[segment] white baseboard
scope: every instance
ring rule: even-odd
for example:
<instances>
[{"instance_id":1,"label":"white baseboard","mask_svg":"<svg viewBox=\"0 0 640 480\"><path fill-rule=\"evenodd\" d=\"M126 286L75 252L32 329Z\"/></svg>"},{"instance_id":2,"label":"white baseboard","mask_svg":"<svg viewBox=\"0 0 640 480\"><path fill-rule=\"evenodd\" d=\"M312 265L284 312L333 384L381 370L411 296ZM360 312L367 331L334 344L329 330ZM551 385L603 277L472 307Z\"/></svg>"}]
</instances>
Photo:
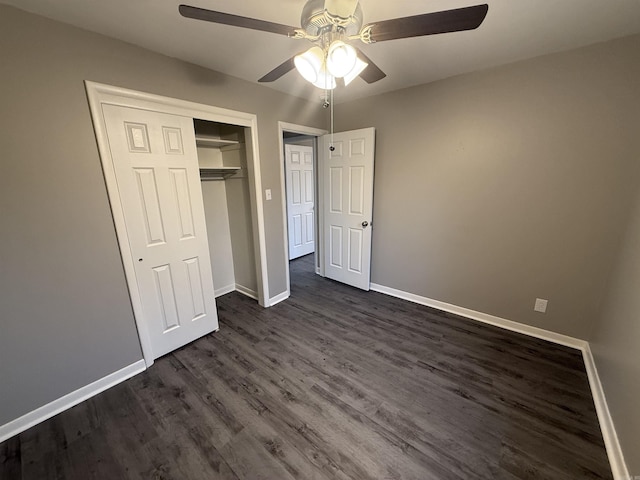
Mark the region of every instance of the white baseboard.
<instances>
[{"instance_id":1,"label":"white baseboard","mask_svg":"<svg viewBox=\"0 0 640 480\"><path fill-rule=\"evenodd\" d=\"M215 298L217 298L228 293L232 292L236 290L236 286L235 284L231 284L226 286L214 289L214 294Z\"/></svg>"},{"instance_id":2,"label":"white baseboard","mask_svg":"<svg viewBox=\"0 0 640 480\"><path fill-rule=\"evenodd\" d=\"M257 292L242 285L236 283L235 286L235 290L242 294L251 298L255 300L258 300L258 296Z\"/></svg>"},{"instance_id":3,"label":"white baseboard","mask_svg":"<svg viewBox=\"0 0 640 480\"><path fill-rule=\"evenodd\" d=\"M257 292L253 290L243 286L239 284L236 284L234 290L238 291L238 292L255 300L259 300ZM288 298L290 294L287 290L269 299L267 305L264 307L269 307L274 305Z\"/></svg>"},{"instance_id":4,"label":"white baseboard","mask_svg":"<svg viewBox=\"0 0 640 480\"><path fill-rule=\"evenodd\" d=\"M120 383L145 370L146 368L144 360L142 359L134 363L59 398L20 417L4 425L0 426L0 443L26 430L31 427L48 419Z\"/></svg>"},{"instance_id":5,"label":"white baseboard","mask_svg":"<svg viewBox=\"0 0 640 480\"><path fill-rule=\"evenodd\" d=\"M624 458L597 371L594 359L587 341L542 329L488 314L469 309L377 284L371 283L370 290L441 310L509 330L580 350L582 353L595 406L614 480L627 480L631 478L628 473Z\"/></svg>"},{"instance_id":6,"label":"white baseboard","mask_svg":"<svg viewBox=\"0 0 640 480\"><path fill-rule=\"evenodd\" d=\"M513 321L499 317L443 302L381 285L370 283L371 290L441 310L485 323L500 327L505 329L573 348L582 350L587 343L586 341L565 335Z\"/></svg>"},{"instance_id":7,"label":"white baseboard","mask_svg":"<svg viewBox=\"0 0 640 480\"><path fill-rule=\"evenodd\" d=\"M285 291L269 299L269 305L267 306L273 306L285 300L290 297L290 293L289 291Z\"/></svg>"},{"instance_id":8,"label":"white baseboard","mask_svg":"<svg viewBox=\"0 0 640 480\"><path fill-rule=\"evenodd\" d=\"M611 415L608 406L605 395L597 370L594 358L588 343L583 350L583 356L591 390L599 421L606 449L613 475L615 480L628 480L632 478L629 474Z\"/></svg>"}]
</instances>

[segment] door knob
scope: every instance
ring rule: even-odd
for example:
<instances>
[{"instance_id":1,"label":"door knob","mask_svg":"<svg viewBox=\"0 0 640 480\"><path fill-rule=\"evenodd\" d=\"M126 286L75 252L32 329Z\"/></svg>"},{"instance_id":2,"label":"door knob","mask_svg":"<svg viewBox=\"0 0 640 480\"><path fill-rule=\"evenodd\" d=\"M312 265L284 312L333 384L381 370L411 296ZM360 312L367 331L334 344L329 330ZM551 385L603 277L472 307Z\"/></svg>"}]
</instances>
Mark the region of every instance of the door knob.
<instances>
[{"instance_id":1,"label":"door knob","mask_svg":"<svg viewBox=\"0 0 640 480\"><path fill-rule=\"evenodd\" d=\"M362 227L365 228L369 225L368 221L363 221L362 223Z\"/></svg>"}]
</instances>

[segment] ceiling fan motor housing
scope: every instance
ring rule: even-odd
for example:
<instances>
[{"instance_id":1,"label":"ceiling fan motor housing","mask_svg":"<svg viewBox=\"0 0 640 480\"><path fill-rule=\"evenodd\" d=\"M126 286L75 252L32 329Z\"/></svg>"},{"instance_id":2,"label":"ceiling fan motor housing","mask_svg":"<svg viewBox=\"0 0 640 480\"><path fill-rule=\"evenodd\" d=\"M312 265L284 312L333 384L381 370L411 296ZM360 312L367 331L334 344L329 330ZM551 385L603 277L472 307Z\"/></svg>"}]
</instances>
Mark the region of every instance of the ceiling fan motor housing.
<instances>
[{"instance_id":1,"label":"ceiling fan motor housing","mask_svg":"<svg viewBox=\"0 0 640 480\"><path fill-rule=\"evenodd\" d=\"M353 14L347 18L331 15L325 8L325 0L309 0L304 6L301 17L301 26L308 36L313 38L324 37L328 33L338 33L341 37L345 36L358 35L363 22L363 12L359 2L358 3Z\"/></svg>"}]
</instances>

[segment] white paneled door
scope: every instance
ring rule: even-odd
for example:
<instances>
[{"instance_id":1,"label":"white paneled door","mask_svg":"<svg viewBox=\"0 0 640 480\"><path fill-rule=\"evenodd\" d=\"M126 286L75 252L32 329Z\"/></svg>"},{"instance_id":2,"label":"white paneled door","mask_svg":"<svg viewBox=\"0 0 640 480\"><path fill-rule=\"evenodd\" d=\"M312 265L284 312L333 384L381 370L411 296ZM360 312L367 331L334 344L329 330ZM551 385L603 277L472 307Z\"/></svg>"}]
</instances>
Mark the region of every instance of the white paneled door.
<instances>
[{"instance_id":1,"label":"white paneled door","mask_svg":"<svg viewBox=\"0 0 640 480\"><path fill-rule=\"evenodd\" d=\"M324 264L326 277L369 291L371 254L374 162L375 128L368 128L354 131L337 133L322 137L322 150L323 198ZM332 145L334 150L329 150Z\"/></svg>"},{"instance_id":2,"label":"white paneled door","mask_svg":"<svg viewBox=\"0 0 640 480\"><path fill-rule=\"evenodd\" d=\"M314 179L314 153L312 147L286 144L285 149L285 167L288 227L289 259L294 259L314 252L315 248Z\"/></svg>"},{"instance_id":3,"label":"white paneled door","mask_svg":"<svg viewBox=\"0 0 640 480\"><path fill-rule=\"evenodd\" d=\"M135 267L135 280L141 301L143 320L151 345L153 357L157 358L217 329L218 324L201 189L193 123L191 118L105 104L103 110L110 150L117 181L130 251Z\"/></svg>"}]
</instances>

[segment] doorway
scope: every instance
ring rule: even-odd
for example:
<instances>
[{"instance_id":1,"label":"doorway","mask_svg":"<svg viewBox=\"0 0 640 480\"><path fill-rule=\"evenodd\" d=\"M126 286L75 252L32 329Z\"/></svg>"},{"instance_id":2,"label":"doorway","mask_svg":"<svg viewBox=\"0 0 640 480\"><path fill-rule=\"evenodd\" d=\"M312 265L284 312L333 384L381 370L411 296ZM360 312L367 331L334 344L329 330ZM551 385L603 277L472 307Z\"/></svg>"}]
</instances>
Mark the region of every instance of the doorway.
<instances>
[{"instance_id":1,"label":"doorway","mask_svg":"<svg viewBox=\"0 0 640 480\"><path fill-rule=\"evenodd\" d=\"M315 215L315 187L316 143L314 137L295 135L285 132L285 183L287 211L288 246L290 261L300 257L310 255L315 253L316 220Z\"/></svg>"},{"instance_id":2,"label":"doorway","mask_svg":"<svg viewBox=\"0 0 640 480\"><path fill-rule=\"evenodd\" d=\"M279 122L279 134L281 157L282 206L284 215L285 232L283 245L285 249L287 284L286 299L290 294L289 236L285 171L286 157L285 140L295 134L312 137L315 147L314 181L315 219L315 247L313 264L315 273L364 290L370 290L372 230L373 220L373 189L375 146L375 131L373 127L330 134L322 130Z\"/></svg>"},{"instance_id":3,"label":"doorway","mask_svg":"<svg viewBox=\"0 0 640 480\"><path fill-rule=\"evenodd\" d=\"M319 214L320 208L318 190L318 138L329 132L325 130L282 122L278 122L281 159L280 163L284 229L285 266L288 298L291 287L290 265L292 261L299 267L321 274L321 256L322 248L319 236ZM310 150L312 155L305 160L304 154Z\"/></svg>"}]
</instances>

